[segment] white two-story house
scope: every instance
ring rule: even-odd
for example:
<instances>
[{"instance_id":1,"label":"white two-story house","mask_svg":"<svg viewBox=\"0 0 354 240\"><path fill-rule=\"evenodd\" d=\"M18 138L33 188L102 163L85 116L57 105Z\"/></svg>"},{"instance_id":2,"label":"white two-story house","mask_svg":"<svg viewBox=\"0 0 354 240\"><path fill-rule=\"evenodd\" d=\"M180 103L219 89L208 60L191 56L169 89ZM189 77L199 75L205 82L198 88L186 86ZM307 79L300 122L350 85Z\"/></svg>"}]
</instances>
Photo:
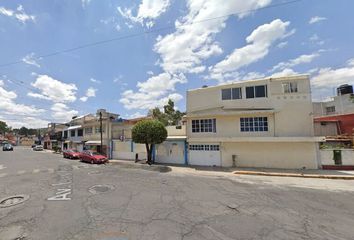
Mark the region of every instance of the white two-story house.
<instances>
[{"instance_id":1,"label":"white two-story house","mask_svg":"<svg viewBox=\"0 0 354 240\"><path fill-rule=\"evenodd\" d=\"M281 168L300 168L315 169L319 167L318 150L318 143L322 139L314 137L313 114L309 77L305 75L276 78L268 78L259 80L245 81L222 85L191 90L187 91L187 140L189 144L188 161L189 165L196 165L250 167Z\"/></svg>"}]
</instances>

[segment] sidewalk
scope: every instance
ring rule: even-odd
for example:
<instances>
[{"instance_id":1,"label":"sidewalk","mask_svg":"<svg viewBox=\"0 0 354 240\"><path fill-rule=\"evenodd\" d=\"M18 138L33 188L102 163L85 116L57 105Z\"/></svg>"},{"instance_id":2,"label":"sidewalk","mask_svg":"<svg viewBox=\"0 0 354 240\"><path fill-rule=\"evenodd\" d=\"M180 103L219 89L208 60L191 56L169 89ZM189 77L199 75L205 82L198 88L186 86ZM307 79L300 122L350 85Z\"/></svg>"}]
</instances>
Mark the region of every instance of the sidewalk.
<instances>
[{"instance_id":1,"label":"sidewalk","mask_svg":"<svg viewBox=\"0 0 354 240\"><path fill-rule=\"evenodd\" d=\"M252 175L269 176L286 177L290 177L313 178L333 179L350 180L354 180L354 171L329 170L320 170L322 169L314 170L308 170L284 169L280 169L246 168L239 168L232 172L237 175Z\"/></svg>"}]
</instances>

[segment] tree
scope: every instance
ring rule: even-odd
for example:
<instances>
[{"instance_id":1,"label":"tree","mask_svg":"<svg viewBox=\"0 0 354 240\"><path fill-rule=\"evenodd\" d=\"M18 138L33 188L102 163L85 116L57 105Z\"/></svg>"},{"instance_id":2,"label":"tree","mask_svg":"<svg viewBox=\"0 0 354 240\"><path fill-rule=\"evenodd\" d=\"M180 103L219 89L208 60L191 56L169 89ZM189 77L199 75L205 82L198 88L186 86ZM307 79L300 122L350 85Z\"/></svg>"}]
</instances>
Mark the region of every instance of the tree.
<instances>
[{"instance_id":1,"label":"tree","mask_svg":"<svg viewBox=\"0 0 354 240\"><path fill-rule=\"evenodd\" d=\"M11 130L6 123L7 122L0 121L0 134L6 135L5 134L5 133Z\"/></svg>"},{"instance_id":2,"label":"tree","mask_svg":"<svg viewBox=\"0 0 354 240\"><path fill-rule=\"evenodd\" d=\"M152 153L155 144L159 144L166 140L167 136L167 131L165 127L160 121L156 120L144 120L139 122L133 127L132 132L132 136L133 142L138 143L145 144L147 153L147 163L150 165L152 162Z\"/></svg>"},{"instance_id":3,"label":"tree","mask_svg":"<svg viewBox=\"0 0 354 240\"><path fill-rule=\"evenodd\" d=\"M178 125L178 124L182 118L185 113L181 112L178 109L176 112L175 108L174 103L170 98L168 102L163 108L164 110L163 114L158 107L154 108L155 109L150 110L150 115L152 115L154 119L156 119L163 123L165 126L172 125Z\"/></svg>"},{"instance_id":4,"label":"tree","mask_svg":"<svg viewBox=\"0 0 354 240\"><path fill-rule=\"evenodd\" d=\"M19 130L19 134L21 135L28 136L29 129L23 126L23 128L22 126Z\"/></svg>"}]
</instances>

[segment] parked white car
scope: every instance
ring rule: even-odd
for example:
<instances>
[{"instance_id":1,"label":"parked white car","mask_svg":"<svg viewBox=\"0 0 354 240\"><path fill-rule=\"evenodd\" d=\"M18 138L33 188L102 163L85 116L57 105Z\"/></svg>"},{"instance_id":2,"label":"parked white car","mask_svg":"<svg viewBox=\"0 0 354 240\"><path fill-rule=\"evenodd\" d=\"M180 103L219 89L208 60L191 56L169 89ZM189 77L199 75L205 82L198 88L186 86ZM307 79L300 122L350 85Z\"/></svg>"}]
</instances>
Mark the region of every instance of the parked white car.
<instances>
[{"instance_id":1,"label":"parked white car","mask_svg":"<svg viewBox=\"0 0 354 240\"><path fill-rule=\"evenodd\" d=\"M36 151L43 151L43 146L41 145L36 145L34 148L33 146L33 150Z\"/></svg>"}]
</instances>

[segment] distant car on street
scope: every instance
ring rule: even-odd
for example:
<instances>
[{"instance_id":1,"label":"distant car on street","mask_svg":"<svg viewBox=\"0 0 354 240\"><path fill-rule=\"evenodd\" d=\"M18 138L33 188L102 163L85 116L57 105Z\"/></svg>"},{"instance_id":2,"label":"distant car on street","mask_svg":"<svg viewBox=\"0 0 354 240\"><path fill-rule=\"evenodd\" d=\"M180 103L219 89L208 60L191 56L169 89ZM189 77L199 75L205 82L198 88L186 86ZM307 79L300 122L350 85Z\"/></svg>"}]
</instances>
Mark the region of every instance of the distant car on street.
<instances>
[{"instance_id":1,"label":"distant car on street","mask_svg":"<svg viewBox=\"0 0 354 240\"><path fill-rule=\"evenodd\" d=\"M13 151L13 146L12 145L7 143L8 144L3 145L3 151Z\"/></svg>"},{"instance_id":2,"label":"distant car on street","mask_svg":"<svg viewBox=\"0 0 354 240\"><path fill-rule=\"evenodd\" d=\"M82 152L81 151L80 159L81 161L86 162L93 164L100 164L108 162L108 160L106 156L102 155L99 153L91 151L86 150Z\"/></svg>"},{"instance_id":3,"label":"distant car on street","mask_svg":"<svg viewBox=\"0 0 354 240\"><path fill-rule=\"evenodd\" d=\"M41 145L36 145L34 148L33 146L33 150L36 151L43 151L43 146Z\"/></svg>"},{"instance_id":4,"label":"distant car on street","mask_svg":"<svg viewBox=\"0 0 354 240\"><path fill-rule=\"evenodd\" d=\"M69 150L64 150L63 152L63 156L64 158L75 159L79 159L81 155L81 152L77 151L79 150L73 149L67 149Z\"/></svg>"},{"instance_id":5,"label":"distant car on street","mask_svg":"<svg viewBox=\"0 0 354 240\"><path fill-rule=\"evenodd\" d=\"M38 145L34 144L32 145L31 146L32 149L36 146Z\"/></svg>"}]
</instances>

